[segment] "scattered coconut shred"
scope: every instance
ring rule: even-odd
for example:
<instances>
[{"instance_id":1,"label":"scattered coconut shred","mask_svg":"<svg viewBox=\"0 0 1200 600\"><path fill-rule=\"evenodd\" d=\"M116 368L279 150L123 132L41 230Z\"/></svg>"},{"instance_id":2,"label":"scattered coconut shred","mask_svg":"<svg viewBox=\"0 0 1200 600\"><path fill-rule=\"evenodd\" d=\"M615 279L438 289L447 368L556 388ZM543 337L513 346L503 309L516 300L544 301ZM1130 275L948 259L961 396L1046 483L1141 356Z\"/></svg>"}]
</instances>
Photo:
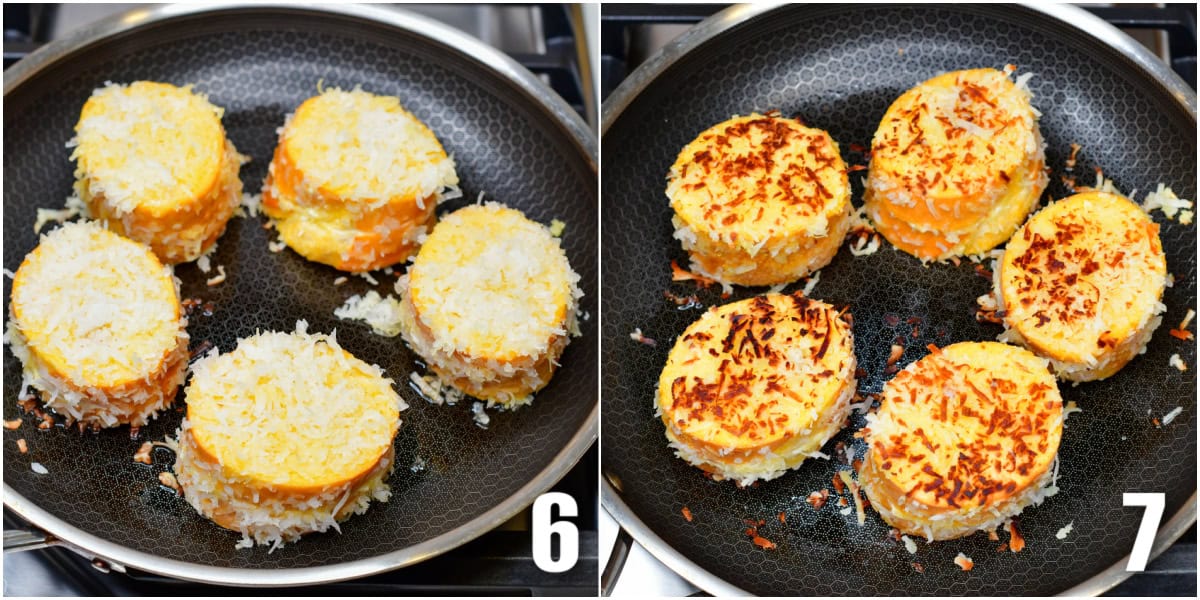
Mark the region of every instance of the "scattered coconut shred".
<instances>
[{"instance_id":1,"label":"scattered coconut shred","mask_svg":"<svg viewBox=\"0 0 1200 600\"><path fill-rule=\"evenodd\" d=\"M415 372L411 372L409 378L415 391L431 404L454 406L465 396L458 388L446 385L436 375L421 375Z\"/></svg>"},{"instance_id":2,"label":"scattered coconut shred","mask_svg":"<svg viewBox=\"0 0 1200 600\"><path fill-rule=\"evenodd\" d=\"M370 325L374 333L386 337L394 337L400 334L400 301L390 295L384 297L372 289L364 296L356 295L352 296L340 307L334 310L334 314L338 319L362 321Z\"/></svg>"},{"instance_id":3,"label":"scattered coconut shred","mask_svg":"<svg viewBox=\"0 0 1200 600\"><path fill-rule=\"evenodd\" d=\"M196 259L196 266L201 272L206 274L211 272L211 261L210 256L216 247L215 243L208 252L206 252Z\"/></svg>"},{"instance_id":4,"label":"scattered coconut shred","mask_svg":"<svg viewBox=\"0 0 1200 600\"><path fill-rule=\"evenodd\" d=\"M472 408L473 418L477 426L483 429L487 429L490 419L485 410L485 406L483 402L477 401L473 403Z\"/></svg>"},{"instance_id":5,"label":"scattered coconut shred","mask_svg":"<svg viewBox=\"0 0 1200 600\"><path fill-rule=\"evenodd\" d=\"M1073 401L1069 401L1063 411L1062 419L1064 423L1063 427L1067 427L1065 423L1068 419L1070 415L1077 412L1082 413L1083 409L1079 408L1076 403L1077 402Z\"/></svg>"},{"instance_id":6,"label":"scattered coconut shred","mask_svg":"<svg viewBox=\"0 0 1200 600\"><path fill-rule=\"evenodd\" d=\"M158 478L161 484L173 490L178 495L182 495L182 489L179 484L176 477L173 473L164 471L158 474Z\"/></svg>"},{"instance_id":7,"label":"scattered coconut shred","mask_svg":"<svg viewBox=\"0 0 1200 600\"><path fill-rule=\"evenodd\" d=\"M226 274L225 269L223 265L218 265L217 268L218 274L215 276L206 280L206 285L210 287L218 285L222 283L226 280Z\"/></svg>"},{"instance_id":8,"label":"scattered coconut shred","mask_svg":"<svg viewBox=\"0 0 1200 600\"><path fill-rule=\"evenodd\" d=\"M901 538L907 551L911 554L916 554L918 549L916 542L913 539L906 535L902 535Z\"/></svg>"},{"instance_id":9,"label":"scattered coconut shred","mask_svg":"<svg viewBox=\"0 0 1200 600\"><path fill-rule=\"evenodd\" d=\"M1069 533L1071 533L1073 529L1073 521L1061 528L1060 528L1056 534L1056 538L1060 540L1065 539Z\"/></svg>"},{"instance_id":10,"label":"scattered coconut shred","mask_svg":"<svg viewBox=\"0 0 1200 600\"><path fill-rule=\"evenodd\" d=\"M849 249L852 255L858 257L871 255L877 252L881 244L881 238L865 215L865 206L857 208L852 214L847 239L850 240Z\"/></svg>"},{"instance_id":11,"label":"scattered coconut shred","mask_svg":"<svg viewBox=\"0 0 1200 600\"><path fill-rule=\"evenodd\" d=\"M973 569L974 564L972 559L960 551L953 562L964 571L969 571Z\"/></svg>"},{"instance_id":12,"label":"scattered coconut shred","mask_svg":"<svg viewBox=\"0 0 1200 600\"><path fill-rule=\"evenodd\" d=\"M820 280L820 270L813 272L806 280L806 282L802 290L803 296L810 297L813 291Z\"/></svg>"},{"instance_id":13,"label":"scattered coconut shred","mask_svg":"<svg viewBox=\"0 0 1200 600\"><path fill-rule=\"evenodd\" d=\"M857 522L860 527L864 525L866 519L862 499L860 495L860 489L856 481L849 475L850 471L844 470L837 472L841 479L851 491L855 506L854 507L857 518ZM843 514L849 514L848 510Z\"/></svg>"},{"instance_id":14,"label":"scattered coconut shred","mask_svg":"<svg viewBox=\"0 0 1200 600\"><path fill-rule=\"evenodd\" d=\"M236 216L254 218L258 216L260 212L261 200L261 194L255 194L243 193L241 202L235 212Z\"/></svg>"},{"instance_id":15,"label":"scattered coconut shred","mask_svg":"<svg viewBox=\"0 0 1200 600\"><path fill-rule=\"evenodd\" d=\"M1181 371L1187 371L1188 368L1181 358L1179 354L1176 353L1171 355L1169 359L1169 365Z\"/></svg>"},{"instance_id":16,"label":"scattered coconut shred","mask_svg":"<svg viewBox=\"0 0 1200 600\"><path fill-rule=\"evenodd\" d=\"M1163 183L1159 183L1155 191L1148 193L1143 200L1142 207L1145 212L1149 213L1159 208L1168 219L1174 220L1178 213L1178 222L1186 225L1191 224L1194 215L1193 211L1186 209L1191 209L1193 205L1191 201L1177 197L1170 187L1166 187Z\"/></svg>"},{"instance_id":17,"label":"scattered coconut shred","mask_svg":"<svg viewBox=\"0 0 1200 600\"><path fill-rule=\"evenodd\" d=\"M72 195L66 199L64 208L59 210L38 208L35 223L33 227L35 233L40 233L41 229L47 224L51 222L63 223L69 219L82 215L86 217L90 216L90 213L80 197L76 195Z\"/></svg>"},{"instance_id":18,"label":"scattered coconut shred","mask_svg":"<svg viewBox=\"0 0 1200 600\"><path fill-rule=\"evenodd\" d=\"M1096 178L1096 182L1091 190L1129 197L1118 189L1112 180L1105 177L1101 168L1095 168ZM1085 191L1089 188L1080 188L1075 191Z\"/></svg>"},{"instance_id":19,"label":"scattered coconut shred","mask_svg":"<svg viewBox=\"0 0 1200 600\"><path fill-rule=\"evenodd\" d=\"M144 442L139 448L133 457L134 462L145 464L153 464L151 453L153 449L153 442Z\"/></svg>"},{"instance_id":20,"label":"scattered coconut shred","mask_svg":"<svg viewBox=\"0 0 1200 600\"><path fill-rule=\"evenodd\" d=\"M640 328L635 328L635 330L630 333L630 338L640 343L650 346L657 346L657 341L644 335L643 334Z\"/></svg>"},{"instance_id":21,"label":"scattered coconut shred","mask_svg":"<svg viewBox=\"0 0 1200 600\"><path fill-rule=\"evenodd\" d=\"M1167 425L1171 423L1176 417L1182 413L1183 407L1177 406L1172 410L1165 415L1161 421L1162 425Z\"/></svg>"},{"instance_id":22,"label":"scattered coconut shred","mask_svg":"<svg viewBox=\"0 0 1200 600\"><path fill-rule=\"evenodd\" d=\"M1195 311L1189 308L1184 318L1179 325L1177 329L1180 333L1188 332L1188 327L1195 316Z\"/></svg>"}]
</instances>

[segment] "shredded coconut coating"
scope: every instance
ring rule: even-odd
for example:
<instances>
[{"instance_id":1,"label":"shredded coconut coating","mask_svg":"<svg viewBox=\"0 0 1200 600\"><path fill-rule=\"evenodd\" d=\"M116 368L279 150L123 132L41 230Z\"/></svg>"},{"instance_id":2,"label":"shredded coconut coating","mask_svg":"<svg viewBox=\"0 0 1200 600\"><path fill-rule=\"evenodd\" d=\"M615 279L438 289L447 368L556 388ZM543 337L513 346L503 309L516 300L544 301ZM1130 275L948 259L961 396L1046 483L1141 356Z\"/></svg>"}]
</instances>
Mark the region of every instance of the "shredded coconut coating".
<instances>
[{"instance_id":1,"label":"shredded coconut coating","mask_svg":"<svg viewBox=\"0 0 1200 600\"><path fill-rule=\"evenodd\" d=\"M324 531L351 514L364 512L371 499L385 501L389 493L385 481L394 464L393 440L400 425L399 413L407 407L379 368L354 357L340 347L333 336L307 333L307 324L301 321L294 333L267 332L240 340L236 349L223 355L214 350L193 365L193 376L187 388L188 413L174 443L177 454L175 472L186 498L200 513L226 528L238 531L255 543L280 545L311 531Z\"/></svg>"},{"instance_id":2,"label":"shredded coconut coating","mask_svg":"<svg viewBox=\"0 0 1200 600\"><path fill-rule=\"evenodd\" d=\"M844 426L855 389L856 360L853 350L853 335L845 315L830 305L797 295L768 294L710 309L677 339L659 380L655 404L665 426L668 442L680 458L712 474L715 479L734 479L743 485L778 477L807 458L820 455L820 448Z\"/></svg>"},{"instance_id":3,"label":"shredded coconut coating","mask_svg":"<svg viewBox=\"0 0 1200 600\"><path fill-rule=\"evenodd\" d=\"M1062 400L1046 361L1023 349L994 342L964 342L938 349L904 369L885 385L879 410L868 417L865 432L868 450L858 477L863 489L884 520L902 532L935 540L951 539L992 527L1051 494L1062 427Z\"/></svg>"},{"instance_id":4,"label":"shredded coconut coating","mask_svg":"<svg viewBox=\"0 0 1200 600\"><path fill-rule=\"evenodd\" d=\"M186 374L187 348L186 318L181 311L177 282L170 268L162 265L149 248L108 231L96 222L68 223L43 236L38 247L27 256L15 276L6 340L22 364L23 390L31 386L39 392L47 406L70 419L92 427L141 426L172 402Z\"/></svg>"},{"instance_id":5,"label":"shredded coconut coating","mask_svg":"<svg viewBox=\"0 0 1200 600\"><path fill-rule=\"evenodd\" d=\"M262 208L274 220L282 240L305 258L351 272L363 272L383 268L409 259L435 221L435 207L442 199L460 195L454 162L430 129L400 104L399 98L372 94L357 88L347 92L333 87L304 102L286 121L263 187Z\"/></svg>"},{"instance_id":6,"label":"shredded coconut coating","mask_svg":"<svg viewBox=\"0 0 1200 600\"><path fill-rule=\"evenodd\" d=\"M847 170L835 141L824 131L807 127L798 121L773 114L735 117L707 130L681 150L668 175L666 193L674 210L675 236L691 256L692 269L724 284L772 285L794 281L830 263L850 225L851 204Z\"/></svg>"},{"instance_id":7,"label":"shredded coconut coating","mask_svg":"<svg viewBox=\"0 0 1200 600\"><path fill-rule=\"evenodd\" d=\"M494 202L468 206L444 217L428 238L405 275L398 280L400 329L405 340L445 382L469 395L511 408L529 403L533 393L548 383L571 336L579 334L576 311L582 294L578 287L579 275L572 270L558 238L553 237L546 227L527 219L520 212Z\"/></svg>"},{"instance_id":8,"label":"shredded coconut coating","mask_svg":"<svg viewBox=\"0 0 1200 600\"><path fill-rule=\"evenodd\" d=\"M74 139L71 159L77 161L75 190L92 217L105 221L111 229L150 246L162 261L173 264L194 260L206 252L215 242L242 201L242 184L237 171L246 160L226 138L220 119L224 112L188 86L180 88L169 84L141 81L127 85L109 84L95 91L83 108Z\"/></svg>"},{"instance_id":9,"label":"shredded coconut coating","mask_svg":"<svg viewBox=\"0 0 1200 600\"><path fill-rule=\"evenodd\" d=\"M1073 381L1088 381L1111 376L1142 351L1160 322L1165 306L1160 302L1166 285L1166 263L1157 224L1127 198L1102 192L1087 192L1061 200L1036 213L1013 237L995 271L996 296L1001 300L1006 330L1003 339L1022 344L1050 361L1059 377Z\"/></svg>"},{"instance_id":10,"label":"shredded coconut coating","mask_svg":"<svg viewBox=\"0 0 1200 600\"><path fill-rule=\"evenodd\" d=\"M984 253L1007 239L1033 208L1049 180L1044 171L1044 146L1029 90L1010 81L1005 73L992 69L975 69L941 74L907 91L890 106L873 139L870 165L864 200L867 213L878 231L896 247L925 261Z\"/></svg>"}]
</instances>

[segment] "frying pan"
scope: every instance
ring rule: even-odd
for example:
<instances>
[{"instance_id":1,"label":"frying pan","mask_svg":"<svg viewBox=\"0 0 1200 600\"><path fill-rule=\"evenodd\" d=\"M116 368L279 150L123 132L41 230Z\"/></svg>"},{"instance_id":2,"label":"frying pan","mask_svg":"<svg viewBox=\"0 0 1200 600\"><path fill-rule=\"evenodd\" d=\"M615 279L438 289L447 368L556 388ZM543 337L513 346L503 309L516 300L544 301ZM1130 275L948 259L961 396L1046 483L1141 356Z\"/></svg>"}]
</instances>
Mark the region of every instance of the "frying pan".
<instances>
[{"instance_id":1,"label":"frying pan","mask_svg":"<svg viewBox=\"0 0 1200 600\"><path fill-rule=\"evenodd\" d=\"M210 288L194 263L177 267L182 297L211 302L212 314L193 313L188 328L194 347L207 341L225 351L258 330L292 331L298 319L308 319L310 331L336 332L341 345L358 357L383 367L409 405L395 444L397 467L389 480L393 498L342 524L342 531L309 536L270 554L265 548L234 550L238 535L211 524L155 479L172 458L156 454L152 467L131 459L141 443L174 434L183 414L169 411L131 440L128 427L85 435L61 427L39 432L30 416L19 430L4 432L4 505L73 549L116 564L188 580L248 586L296 585L347 579L415 563L467 542L510 518L564 475L595 439L598 416L596 319L582 320L582 335L566 349L559 372L531 406L511 413L494 413L486 431L472 421L469 401L454 407L429 405L407 386L408 373L425 369L399 339L375 336L365 324L336 320L332 312L350 296L374 289L387 293L397 277L377 272L378 287L357 276L338 288L332 282L343 273L305 260L289 250L276 254L266 248L275 237L260 218L233 218L211 262L226 267L228 280ZM221 7L170 6L142 8L46 47L5 73L4 138L4 267L12 272L38 241L32 229L36 207L59 208L71 190L73 167L64 144L90 91L108 81L158 80L194 85L225 110L223 122L237 148L254 159L240 171L247 191L258 192L284 117L323 84L395 95L434 131L456 161L465 197L438 208L443 214L485 195L519 209L538 222L565 221L563 245L585 293L580 309L595 316L597 287L596 138L566 103L515 62L477 40L425 18L378 7L272 6ZM18 418L19 363L8 351L4 353L4 418ZM16 439L27 439L29 454L17 453ZM50 474L33 473L31 462L40 462ZM4 279L5 312L12 283Z\"/></svg>"},{"instance_id":2,"label":"frying pan","mask_svg":"<svg viewBox=\"0 0 1200 600\"><path fill-rule=\"evenodd\" d=\"M745 491L728 482L713 482L671 454L653 409L654 386L674 340L704 309L682 308L664 298L664 289L682 296L697 291L691 282L671 283L670 260L685 264L687 256L673 237L664 178L679 149L701 131L735 114L778 109L832 133L849 164L867 164L849 144L869 146L874 130L894 97L938 72L1011 63L1036 75L1030 82L1054 174L1043 200L1069 194L1059 178L1073 141L1083 146L1076 172L1089 185L1096 165L1124 191L1141 195L1163 181L1187 199L1195 196L1196 161L1195 93L1132 40L1082 10L1062 5L1018 6L968 5L905 7L859 4L844 6L736 6L691 29L631 75L603 106L603 363L602 502L619 523L654 555L693 583L714 594L815 595L1031 595L1100 593L1122 580L1143 509L1122 506L1122 492L1164 492L1167 507L1153 552L1162 551L1195 521L1196 460L1195 345L1166 335L1195 304L1196 230L1156 215L1175 286L1166 290L1164 323L1144 354L1107 381L1060 387L1064 398L1084 409L1068 420L1061 447L1060 493L1022 515L1018 529L1029 543L1021 553L996 552L1001 543L984 535L920 546L915 557L887 537L888 528L872 510L864 527L832 503L817 511L803 501L810 492L830 486L837 467L832 461L811 460L780 478ZM925 344L994 339L1001 329L973 319L975 297L987 292L991 282L975 274L970 263L925 265L885 244L875 255L855 257L843 249L822 272L812 296L852 309L862 392L880 392L891 343L897 335L909 338L899 368L925 355ZM739 288L723 301L717 289L698 292L704 306L746 298L766 288ZM852 436L864 420L859 414L824 450L842 441L862 456L866 447ZM779 547L768 552L753 545L742 519L765 520L758 532ZM1185 410L1174 422L1157 429L1151 422L1179 405ZM975 559L974 570L964 573L952 561L959 551ZM629 339L635 327L659 343L654 348ZM1182 373L1167 364L1175 352L1194 368ZM861 173L851 177L855 204L861 203ZM1061 541L1055 533L1070 522L1074 531ZM914 340L909 317L922 319ZM689 523L680 513L686 505L695 519Z\"/></svg>"}]
</instances>

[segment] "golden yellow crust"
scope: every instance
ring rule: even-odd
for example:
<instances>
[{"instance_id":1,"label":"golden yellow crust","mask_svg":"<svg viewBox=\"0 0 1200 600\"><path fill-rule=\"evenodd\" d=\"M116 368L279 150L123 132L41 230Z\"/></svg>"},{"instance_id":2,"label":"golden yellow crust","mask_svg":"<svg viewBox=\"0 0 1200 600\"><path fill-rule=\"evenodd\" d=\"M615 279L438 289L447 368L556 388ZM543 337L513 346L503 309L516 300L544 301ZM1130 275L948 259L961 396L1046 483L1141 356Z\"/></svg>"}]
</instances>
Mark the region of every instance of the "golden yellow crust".
<instances>
[{"instance_id":1,"label":"golden yellow crust","mask_svg":"<svg viewBox=\"0 0 1200 600\"><path fill-rule=\"evenodd\" d=\"M1002 72L991 69L975 69L941 74L907 91L891 104L874 136L865 200L866 212L881 233L898 248L926 261L985 252L1005 241L1033 208L1049 180L1044 171L1043 143L1028 92L1015 86Z\"/></svg>"},{"instance_id":2,"label":"golden yellow crust","mask_svg":"<svg viewBox=\"0 0 1200 600\"><path fill-rule=\"evenodd\" d=\"M431 130L401 106L397 98L358 91L329 90L302 103L285 126L273 158L263 190L263 208L275 220L282 240L307 259L352 272L369 271L405 261L417 250L420 237L434 225L434 212L444 187L458 185L453 163Z\"/></svg>"},{"instance_id":3,"label":"golden yellow crust","mask_svg":"<svg viewBox=\"0 0 1200 600\"><path fill-rule=\"evenodd\" d=\"M76 147L71 157L77 161L75 189L94 217L106 222L111 229L150 246L160 259L171 264L194 260L209 250L223 231L241 199L242 185L237 173L244 159L227 139L219 118L223 112L187 87L180 88L169 84L141 81L124 86L112 85L97 90L84 105L77 127Z\"/></svg>"},{"instance_id":4,"label":"golden yellow crust","mask_svg":"<svg viewBox=\"0 0 1200 600\"><path fill-rule=\"evenodd\" d=\"M776 477L820 450L821 446L844 425L855 386L855 360L852 331L846 318L830 305L797 295L769 294L713 308L686 329L674 345L659 380L656 402L666 429L667 438L680 457L720 478L732 478L744 483Z\"/></svg>"},{"instance_id":5,"label":"golden yellow crust","mask_svg":"<svg viewBox=\"0 0 1200 600\"><path fill-rule=\"evenodd\" d=\"M828 264L843 240L848 226L851 207L847 170L836 143L825 131L806 127L797 120L756 114L736 117L708 129L681 150L669 174L666 193L675 212L676 235L691 256L694 268L722 282L743 285L768 285L793 281Z\"/></svg>"},{"instance_id":6,"label":"golden yellow crust","mask_svg":"<svg viewBox=\"0 0 1200 600\"><path fill-rule=\"evenodd\" d=\"M1072 196L1045 207L1024 224L1008 245L998 271L998 286L1005 313L1004 322L1022 343L1041 356L1051 359L1060 376L1076 380L1100 379L1116 372L1143 348L1158 321L1166 278L1166 264L1157 225L1136 205L1124 197L1102 192L1089 192Z\"/></svg>"},{"instance_id":7,"label":"golden yellow crust","mask_svg":"<svg viewBox=\"0 0 1200 600\"><path fill-rule=\"evenodd\" d=\"M938 349L906 368L885 384L878 412L870 416L865 430L868 449L860 474L861 486L885 520L903 532L945 539L959 537L1018 513L1024 506L1035 500L1050 476L1060 442L1062 427L1062 399L1045 361L1024 349L994 342L962 342Z\"/></svg>"}]
</instances>

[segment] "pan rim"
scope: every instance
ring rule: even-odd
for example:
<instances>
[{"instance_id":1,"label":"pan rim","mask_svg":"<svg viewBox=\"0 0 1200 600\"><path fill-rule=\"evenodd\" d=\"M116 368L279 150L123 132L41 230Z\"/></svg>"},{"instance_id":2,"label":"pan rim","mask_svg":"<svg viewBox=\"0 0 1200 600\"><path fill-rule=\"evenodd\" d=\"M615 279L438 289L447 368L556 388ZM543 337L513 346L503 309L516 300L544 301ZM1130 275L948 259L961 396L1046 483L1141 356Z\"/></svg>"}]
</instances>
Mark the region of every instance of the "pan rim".
<instances>
[{"instance_id":1,"label":"pan rim","mask_svg":"<svg viewBox=\"0 0 1200 600\"><path fill-rule=\"evenodd\" d=\"M697 47L741 24L788 5L782 1L732 6L698 23L651 56L621 83L602 106L601 131L602 137L639 95L664 72ZM1022 6L1076 29L1120 52L1162 84L1174 101L1196 121L1197 94L1172 70L1135 40L1102 19L1079 7L1067 4L1022 2ZM636 516L604 473L601 479L601 504L617 523L652 555L686 580L713 596L743 596L752 595L701 567L668 544ZM1158 530L1149 560L1156 558L1185 533L1197 520L1197 498L1195 491ZM1073 587L1057 593L1064 596L1098 595L1110 590L1134 573L1123 569L1129 560L1125 557Z\"/></svg>"},{"instance_id":2,"label":"pan rim","mask_svg":"<svg viewBox=\"0 0 1200 600\"><path fill-rule=\"evenodd\" d=\"M705 19L670 42L649 58L622 82L602 104L601 137L631 103L660 75L685 55L711 39L747 21L790 4L785 2L766 2L734 5ZM1134 39L1102 19L1079 7L1067 4L1022 2L1021 6L1041 13L1063 24L1073 27L1120 52L1166 87L1171 97L1195 119L1197 107L1197 92L1191 88L1171 69Z\"/></svg>"},{"instance_id":3,"label":"pan rim","mask_svg":"<svg viewBox=\"0 0 1200 600\"><path fill-rule=\"evenodd\" d=\"M119 570L128 567L193 582L249 587L297 586L342 581L371 575L418 563L458 547L494 529L531 504L535 498L563 478L598 438L599 408L598 398L582 425L542 471L498 505L457 528L412 546L364 559L315 567L279 569L258 569L211 566L161 557L113 543L63 521L15 491L6 481L3 486L3 504L65 546L88 557L106 560ZM305 13L356 18L388 26L450 48L487 67L550 112L554 123L563 128L595 174L598 163L598 139L584 121L557 93L512 58L471 35L427 17L406 10L365 5L311 5L255 2L215 5L150 5L108 18L42 47L4 73L4 93L6 97L42 70L92 44L106 40L112 36L190 16L243 11Z\"/></svg>"}]
</instances>

